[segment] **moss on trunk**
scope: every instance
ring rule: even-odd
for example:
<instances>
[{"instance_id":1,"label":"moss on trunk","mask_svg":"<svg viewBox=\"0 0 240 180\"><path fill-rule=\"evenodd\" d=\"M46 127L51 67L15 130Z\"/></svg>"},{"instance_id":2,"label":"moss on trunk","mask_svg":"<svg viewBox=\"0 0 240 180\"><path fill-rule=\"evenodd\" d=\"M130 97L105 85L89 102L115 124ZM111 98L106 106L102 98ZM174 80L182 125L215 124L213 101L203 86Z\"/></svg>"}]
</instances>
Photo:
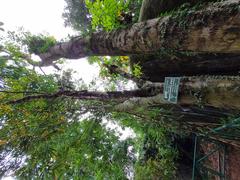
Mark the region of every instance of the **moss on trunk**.
<instances>
[{"instance_id":1,"label":"moss on trunk","mask_svg":"<svg viewBox=\"0 0 240 180\"><path fill-rule=\"evenodd\" d=\"M160 82L164 81L164 77L169 76L183 76L206 75L239 75L240 67L239 55L235 54L229 55L223 54L195 53L181 53L174 51L163 51L153 55L146 55L142 56L135 55L130 57L130 65L132 69L134 64L140 65L143 74L142 78L155 82ZM154 18L159 17L159 15L170 11L175 10L179 7L184 3L190 7L199 4L213 1L217 1L215 0L155 0L144 0L142 4L140 16L139 21L143 21Z\"/></svg>"}]
</instances>

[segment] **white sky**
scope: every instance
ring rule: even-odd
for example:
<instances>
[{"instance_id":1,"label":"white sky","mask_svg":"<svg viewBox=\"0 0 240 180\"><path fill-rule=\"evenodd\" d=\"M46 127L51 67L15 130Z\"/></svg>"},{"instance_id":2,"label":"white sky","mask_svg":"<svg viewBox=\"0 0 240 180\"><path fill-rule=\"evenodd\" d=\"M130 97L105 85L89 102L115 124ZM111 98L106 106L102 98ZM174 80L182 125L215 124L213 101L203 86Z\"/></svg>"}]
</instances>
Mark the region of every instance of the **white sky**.
<instances>
[{"instance_id":1,"label":"white sky","mask_svg":"<svg viewBox=\"0 0 240 180\"><path fill-rule=\"evenodd\" d=\"M65 4L64 0L0 0L0 19L4 24L3 28L7 31L8 30L17 30L18 27L24 27L24 29L31 32L35 34L42 33L46 32L53 36L59 40L63 38L67 37L68 34L74 34L73 30L64 27L64 21L62 18L62 14ZM70 60L65 64L64 69L71 68L77 71L77 76L83 78L85 82L89 82L92 80L93 76L96 77L98 76L98 67L91 65L89 65L86 59L82 59L78 60ZM54 68L43 68L47 73L52 71Z\"/></svg>"},{"instance_id":2,"label":"white sky","mask_svg":"<svg viewBox=\"0 0 240 180\"><path fill-rule=\"evenodd\" d=\"M17 27L23 26L26 30L30 30L32 33L36 33L47 32L54 36L58 39L66 37L68 33L72 33L70 29L63 27L63 19L61 18L65 2L62 0L0 0L0 21L4 21L4 28L13 30Z\"/></svg>"}]
</instances>

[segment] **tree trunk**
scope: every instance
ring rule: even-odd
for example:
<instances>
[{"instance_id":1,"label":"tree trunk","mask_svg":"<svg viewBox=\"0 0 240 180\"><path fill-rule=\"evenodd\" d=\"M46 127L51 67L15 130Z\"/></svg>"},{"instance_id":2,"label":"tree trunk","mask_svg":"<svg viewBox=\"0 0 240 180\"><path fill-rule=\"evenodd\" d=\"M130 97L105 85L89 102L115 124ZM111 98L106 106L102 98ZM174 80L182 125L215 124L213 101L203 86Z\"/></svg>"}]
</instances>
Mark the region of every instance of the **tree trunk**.
<instances>
[{"instance_id":1,"label":"tree trunk","mask_svg":"<svg viewBox=\"0 0 240 180\"><path fill-rule=\"evenodd\" d=\"M225 109L240 110L240 89L239 91L240 84L239 79L234 77L228 77L220 79L216 79L200 78L195 77L191 78L186 78L186 80L183 79L180 86L178 102L177 104L183 106L191 106L195 105L200 106L208 106L212 107ZM170 103L163 98L163 83L157 83L154 89L156 96L137 98L133 98L128 100L123 103L116 106L115 109L122 112L127 111L141 107L142 108L154 105L158 105L160 106L165 105Z\"/></svg>"},{"instance_id":2,"label":"tree trunk","mask_svg":"<svg viewBox=\"0 0 240 180\"><path fill-rule=\"evenodd\" d=\"M136 64L140 65L142 73L142 78L154 82L163 82L166 76L185 76L208 75L239 75L240 67L240 55L238 54L233 55L219 54L197 54L185 55L177 53L170 53L166 55L168 56L162 54L150 55L141 56L143 55L137 55L131 56L130 61L131 68L133 68L133 65ZM174 10L184 3L187 3L190 7L200 2L209 2L209 0L171 0L167 1L151 0L143 0L139 18L139 22L158 17L159 14Z\"/></svg>"},{"instance_id":3,"label":"tree trunk","mask_svg":"<svg viewBox=\"0 0 240 180\"><path fill-rule=\"evenodd\" d=\"M23 103L37 99L55 99L61 97L67 97L84 100L89 100L112 101L119 99L122 101L134 97L146 97L154 95L156 94L153 94L149 93L147 88L143 89L139 89L126 91L111 91L107 92L93 91L81 90L83 91L69 91L67 90L63 91L59 91L55 93L50 94L46 94L42 93L35 95L27 96L20 99L10 101L6 104L14 104ZM20 93L22 92L2 91L4 93Z\"/></svg>"},{"instance_id":4,"label":"tree trunk","mask_svg":"<svg viewBox=\"0 0 240 180\"><path fill-rule=\"evenodd\" d=\"M131 62L135 63L141 66L142 73L143 73L142 77L147 80L154 82L163 82L165 77L186 76L210 75L240 75L240 55L236 54L226 55L228 54L199 54L201 55L190 56L186 56L178 57L173 59L167 58L162 59L157 56L148 56L146 60L140 57L134 57Z\"/></svg>"},{"instance_id":5,"label":"tree trunk","mask_svg":"<svg viewBox=\"0 0 240 180\"><path fill-rule=\"evenodd\" d=\"M196 105L205 106L209 106L217 108L230 109L240 110L240 92L239 88L240 86L240 82L238 78L234 77L228 77L220 79L211 79L200 77L183 78L180 85L179 94L178 105L191 106ZM49 99L61 97L69 97L77 99L88 100L112 101L117 100L124 103L117 105L114 109L122 112L137 108L146 106L159 105L169 105L170 103L163 98L163 83L146 84L143 88L134 90L124 91L101 92L93 91L60 91L54 94L44 94L29 96L25 97L21 99L8 102L10 104L22 103L36 99L44 98Z\"/></svg>"},{"instance_id":6,"label":"tree trunk","mask_svg":"<svg viewBox=\"0 0 240 180\"><path fill-rule=\"evenodd\" d=\"M123 55L146 54L150 54L162 51L164 49L173 49L181 51L211 52L214 53L240 53L240 13L238 8L240 4L240 1L232 1L214 3L210 6L197 11L189 11L184 15L180 12L176 15L172 15L158 18L134 24L133 26L123 29L113 31L109 33L104 32L94 33L90 38L75 38L68 42L62 43L50 48L48 52L40 55L44 65L48 65L60 58L76 59L93 55Z\"/></svg>"},{"instance_id":7,"label":"tree trunk","mask_svg":"<svg viewBox=\"0 0 240 180\"><path fill-rule=\"evenodd\" d=\"M144 21L158 17L160 14L165 13L170 11L175 10L185 3L187 3L188 6L193 6L197 4L197 3L201 3L215 1L213 0L166 0L143 0L140 12L139 18L138 22Z\"/></svg>"}]
</instances>

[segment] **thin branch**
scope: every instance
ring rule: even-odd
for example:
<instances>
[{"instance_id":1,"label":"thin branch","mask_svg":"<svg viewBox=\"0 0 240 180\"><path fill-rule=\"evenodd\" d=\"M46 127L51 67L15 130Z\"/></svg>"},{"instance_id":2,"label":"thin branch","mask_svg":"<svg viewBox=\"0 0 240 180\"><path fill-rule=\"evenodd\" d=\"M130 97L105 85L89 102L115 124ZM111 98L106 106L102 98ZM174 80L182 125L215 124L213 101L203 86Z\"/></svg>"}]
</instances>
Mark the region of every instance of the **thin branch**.
<instances>
[{"instance_id":1,"label":"thin branch","mask_svg":"<svg viewBox=\"0 0 240 180\"><path fill-rule=\"evenodd\" d=\"M107 68L110 74L117 74L129 80L131 80L137 84L141 87L145 84L147 83L147 81L137 77L132 74L126 72L120 69L118 66L114 65L109 65L105 63L103 63L103 66Z\"/></svg>"},{"instance_id":2,"label":"thin branch","mask_svg":"<svg viewBox=\"0 0 240 180\"><path fill-rule=\"evenodd\" d=\"M58 67L60 66L58 66L54 63L53 62L52 66L59 71L62 69Z\"/></svg>"},{"instance_id":3,"label":"thin branch","mask_svg":"<svg viewBox=\"0 0 240 180\"><path fill-rule=\"evenodd\" d=\"M14 94L23 94L21 93L30 94L47 94L45 92L31 91L12 91L0 90L0 93Z\"/></svg>"},{"instance_id":4,"label":"thin branch","mask_svg":"<svg viewBox=\"0 0 240 180\"><path fill-rule=\"evenodd\" d=\"M25 60L34 67L36 66L40 68L41 71L45 74L42 70L41 67L47 66L42 62L44 61L36 61L32 60L31 55L21 52L18 56L18 57L23 59ZM4 49L1 49L1 52L7 53L9 55L5 56L0 56L7 59L14 59L14 56L11 55L11 51L10 53L7 49L2 48ZM48 65L52 65L55 69L60 70L62 70L54 63Z\"/></svg>"},{"instance_id":5,"label":"thin branch","mask_svg":"<svg viewBox=\"0 0 240 180\"><path fill-rule=\"evenodd\" d=\"M46 74L40 66L39 67L39 68L44 75L46 76ZM34 65L34 67L35 67L35 66Z\"/></svg>"}]
</instances>

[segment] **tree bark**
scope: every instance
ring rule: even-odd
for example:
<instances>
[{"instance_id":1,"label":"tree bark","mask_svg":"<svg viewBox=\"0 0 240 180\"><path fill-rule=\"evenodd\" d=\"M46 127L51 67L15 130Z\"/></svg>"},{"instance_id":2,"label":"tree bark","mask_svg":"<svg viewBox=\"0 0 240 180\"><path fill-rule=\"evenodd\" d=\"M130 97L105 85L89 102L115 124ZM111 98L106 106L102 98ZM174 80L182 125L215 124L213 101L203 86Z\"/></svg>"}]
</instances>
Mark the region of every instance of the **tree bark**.
<instances>
[{"instance_id":1,"label":"tree bark","mask_svg":"<svg viewBox=\"0 0 240 180\"><path fill-rule=\"evenodd\" d=\"M185 3L187 3L188 6L193 6L197 4L198 3L211 2L211 0L166 0L143 0L140 12L139 18L138 22L144 21L155 18L161 14L164 13L175 10Z\"/></svg>"},{"instance_id":2,"label":"tree bark","mask_svg":"<svg viewBox=\"0 0 240 180\"><path fill-rule=\"evenodd\" d=\"M239 75L240 67L239 54L234 54L228 55L220 53L218 54L200 53L187 55L181 54L174 52L168 52L168 54L144 55L146 56L138 55L131 56L130 61L131 69L135 63L136 64L140 65L142 72L142 78L154 82L163 82L166 76L185 76L208 75ZM187 6L193 6L200 2L203 3L208 2L208 3L212 0L170 0L166 1L152 0L143 0L139 18L139 22L158 17L160 14L168 12L173 10L179 7L183 4L186 3Z\"/></svg>"},{"instance_id":3,"label":"tree bark","mask_svg":"<svg viewBox=\"0 0 240 180\"><path fill-rule=\"evenodd\" d=\"M43 61L43 65L48 65L60 58L76 59L93 55L123 55L146 54L152 54L164 49L173 49L181 51L211 52L214 53L240 53L240 13L238 8L240 4L239 0L231 1L230 0L226 2L220 2L214 3L210 6L197 11L188 11L188 13L184 15L179 14L162 17L134 24L133 26L123 29L116 30L109 33L103 32L95 33L90 37L82 38L78 37L71 40L69 42L61 43L49 49L48 53L41 54L39 55Z\"/></svg>"},{"instance_id":4,"label":"tree bark","mask_svg":"<svg viewBox=\"0 0 240 180\"><path fill-rule=\"evenodd\" d=\"M194 56L185 56L179 57L172 59L168 57L160 59L158 56L148 56L147 59L143 59L140 57L135 57L132 59L133 63L136 63L141 66L144 79L154 82L163 82L165 77L173 77L180 76L178 77L187 76L210 75L240 75L240 54L230 54L232 55L224 54L199 54Z\"/></svg>"},{"instance_id":5,"label":"tree bark","mask_svg":"<svg viewBox=\"0 0 240 180\"><path fill-rule=\"evenodd\" d=\"M178 105L189 106L197 105L198 106L208 106L212 107L225 109L240 110L240 93L239 86L240 88L240 83L238 78L232 77L233 79L229 77L224 78L220 79L196 78L185 78L188 80L182 80L180 87L179 94ZM151 97L133 98L128 100L123 103L116 106L116 110L124 112L127 111L141 107L142 108L154 105L162 106L161 105L171 104L163 98L163 83L157 83L154 89L155 89L157 95Z\"/></svg>"}]
</instances>

